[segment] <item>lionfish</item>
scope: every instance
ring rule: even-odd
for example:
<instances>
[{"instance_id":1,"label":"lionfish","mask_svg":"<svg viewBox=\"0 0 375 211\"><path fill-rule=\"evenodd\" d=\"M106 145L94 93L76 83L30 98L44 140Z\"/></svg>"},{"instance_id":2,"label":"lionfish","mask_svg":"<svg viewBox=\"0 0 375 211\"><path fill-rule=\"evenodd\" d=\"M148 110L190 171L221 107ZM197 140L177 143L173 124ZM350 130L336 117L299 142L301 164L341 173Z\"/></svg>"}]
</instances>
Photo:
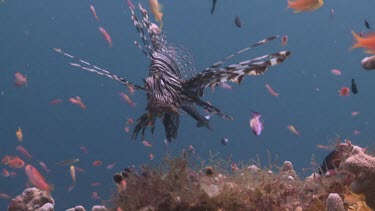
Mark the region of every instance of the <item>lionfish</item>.
<instances>
[{"instance_id":1,"label":"lionfish","mask_svg":"<svg viewBox=\"0 0 375 211\"><path fill-rule=\"evenodd\" d=\"M142 90L146 92L147 96L147 102L146 111L137 121L131 138L136 139L140 131L143 139L147 126L151 128L151 133L154 132L156 119L161 118L164 126L166 139L170 143L172 139L176 139L179 126L180 114L184 111L197 121L197 124L211 129L207 118L206 118L197 111L197 106L201 107L207 111L228 120L234 119L214 106L202 100L203 92L205 88L229 81L240 84L245 75L261 75L271 66L277 65L285 60L291 53L288 51L282 51L233 64L225 67L223 65L229 60L238 55L255 47L266 43L278 37L274 36L267 38L237 52L228 56L224 59L215 63L201 72L188 78L184 77L181 73L194 70L194 66L192 57L189 51L177 45L167 44L165 33L159 30L156 25L150 22L147 11L139 4L139 9L142 15L141 21L136 15L134 11L130 6L131 17L142 41L141 44L135 41L134 44L148 57L151 62L149 69L149 75L144 80L144 86L137 85L104 69L66 53L60 49L54 48L54 50L72 59L77 61L77 63L70 63L70 65L101 75L106 76L136 90Z\"/></svg>"}]
</instances>

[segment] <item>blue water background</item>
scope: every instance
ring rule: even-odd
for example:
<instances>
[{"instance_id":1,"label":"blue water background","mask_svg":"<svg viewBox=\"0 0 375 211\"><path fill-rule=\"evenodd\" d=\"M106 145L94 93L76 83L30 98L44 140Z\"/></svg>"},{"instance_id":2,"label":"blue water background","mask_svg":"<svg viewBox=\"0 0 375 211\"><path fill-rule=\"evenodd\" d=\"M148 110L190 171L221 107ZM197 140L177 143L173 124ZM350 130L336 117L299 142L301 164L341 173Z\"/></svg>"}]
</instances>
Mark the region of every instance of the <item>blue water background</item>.
<instances>
[{"instance_id":1,"label":"blue water background","mask_svg":"<svg viewBox=\"0 0 375 211\"><path fill-rule=\"evenodd\" d=\"M283 160L291 160L299 173L304 176L311 173L311 168L304 172L302 168L310 168L312 154L320 163L328 152L316 148L317 143L325 145L333 142L336 136L349 139L361 146L374 148L374 124L375 108L374 82L375 72L365 72L360 65L360 60L366 56L361 49L348 50L354 42L350 30L365 32L364 17L375 27L375 2L371 0L353 1L326 1L323 7L314 12L294 14L287 6L286 1L263 0L255 1L240 0L234 1L219 0L214 15L210 14L211 0L160 1L164 6L164 28L170 43L181 44L193 52L197 70L202 70L213 63L236 51L271 35L289 35L289 44L282 49L280 39L235 58L233 63L285 49L292 51L293 55L284 63L272 68L263 76L246 78L240 86L233 84L233 91L217 87L213 94L208 88L204 98L235 118L231 122L215 116L211 119L213 132L203 128L196 128L195 121L186 114L182 115L178 138L168 148L175 156L190 145L194 146L198 155L207 160L209 150L220 153L219 157L225 159L231 156L233 162L246 161L259 157L262 165L268 166L267 148L273 160L277 154L280 166ZM0 158L6 155L20 155L26 162L35 165L55 187L52 195L56 202L56 210L62 210L81 204L88 208L102 201L90 199L94 190L106 201L116 189L111 176L128 165L157 164L164 155L164 129L159 121L152 137L148 130L146 138L153 144L153 148L147 148L124 132L125 120L130 117L136 119L143 113L146 104L145 94L139 91L131 98L138 104L134 109L119 99L118 92L127 92L127 88L114 80L68 66L71 61L50 49L61 48L74 55L109 70L135 83L142 84L142 80L148 73L149 60L132 44L134 40L141 41L134 27L125 1L31 1L9 0L0 5L0 92ZM17 176L13 178L0 177L0 192L15 196L22 192L28 182L23 169L16 169ZM68 167L55 166L55 162L79 156L81 160L77 166L86 169L85 173L77 173L77 185L71 192L66 191L71 183ZM259 138L253 135L249 127L251 111L261 112L265 128ZM338 90L343 86L350 86L350 78L355 78L360 92L357 96L339 97ZM14 75L17 71L27 76L29 83L27 87L17 87L13 85ZM87 105L86 111L68 102L68 97L80 96ZM109 48L98 28L103 27L112 35L113 47ZM33 155L33 159L27 159L14 150L18 144L22 145ZM14 134L19 126L24 131L24 142L19 144ZM267 82L280 94L277 98L269 94L264 86ZM100 22L94 19L89 9L90 3L94 3ZM45 162L53 172L46 174L38 164L39 160ZM235 27L234 18L238 14L244 26L240 29ZM288 131L287 125L294 125L301 134L297 136ZM59 105L49 105L48 102L58 97L65 101ZM9 203L9 199L0 199L0 209L4 210ZM341 69L342 76L335 76L330 73L330 69ZM230 141L228 146L222 146L219 140L226 136ZM95 160L103 160L103 166L94 167L90 164ZM116 166L111 170L106 170L105 165L116 161ZM104 186L90 187L91 182L101 182ZM88 154L81 153L80 146L87 146ZM156 157L152 162L147 158L151 151ZM351 111L361 111L358 117L351 116ZM334 18L329 17L332 7L335 11ZM361 130L359 135L352 134L355 129ZM148 9L148 1L140 1ZM3 164L0 169L10 169Z\"/></svg>"}]
</instances>

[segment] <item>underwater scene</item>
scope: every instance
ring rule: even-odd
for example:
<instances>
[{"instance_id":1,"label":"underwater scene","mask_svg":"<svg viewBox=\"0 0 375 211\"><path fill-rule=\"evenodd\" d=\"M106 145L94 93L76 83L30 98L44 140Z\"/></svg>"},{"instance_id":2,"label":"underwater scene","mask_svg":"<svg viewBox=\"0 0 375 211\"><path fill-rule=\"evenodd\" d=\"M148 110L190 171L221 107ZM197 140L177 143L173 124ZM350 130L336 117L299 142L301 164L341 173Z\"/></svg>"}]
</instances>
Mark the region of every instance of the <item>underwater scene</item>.
<instances>
[{"instance_id":1,"label":"underwater scene","mask_svg":"<svg viewBox=\"0 0 375 211\"><path fill-rule=\"evenodd\" d=\"M253 1L197 0L182 1L152 0L94 1L45 1L0 0L0 133L0 210L261 210L375 210L375 100L373 79L375 72L375 1L369 0L338 2L318 0Z\"/></svg>"}]
</instances>

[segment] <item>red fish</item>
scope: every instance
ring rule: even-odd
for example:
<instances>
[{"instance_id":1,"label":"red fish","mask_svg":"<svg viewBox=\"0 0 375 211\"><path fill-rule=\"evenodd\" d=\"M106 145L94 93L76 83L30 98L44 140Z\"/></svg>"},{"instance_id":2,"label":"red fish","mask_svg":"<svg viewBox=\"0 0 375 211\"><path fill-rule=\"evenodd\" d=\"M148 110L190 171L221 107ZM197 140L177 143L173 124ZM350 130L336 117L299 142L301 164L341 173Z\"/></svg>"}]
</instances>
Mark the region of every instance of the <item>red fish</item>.
<instances>
[{"instance_id":1,"label":"red fish","mask_svg":"<svg viewBox=\"0 0 375 211\"><path fill-rule=\"evenodd\" d=\"M31 159L32 157L30 153L23 147L19 145L16 147L17 152L18 151L27 157Z\"/></svg>"},{"instance_id":2,"label":"red fish","mask_svg":"<svg viewBox=\"0 0 375 211\"><path fill-rule=\"evenodd\" d=\"M93 5L91 3L90 8L90 9L93 15L97 21L100 21L98 15L97 17L96 11Z\"/></svg>"},{"instance_id":3,"label":"red fish","mask_svg":"<svg viewBox=\"0 0 375 211\"><path fill-rule=\"evenodd\" d=\"M265 85L270 94L272 94L272 95L277 97L278 95L279 97L279 93L275 92L271 86L267 84Z\"/></svg>"},{"instance_id":4,"label":"red fish","mask_svg":"<svg viewBox=\"0 0 375 211\"><path fill-rule=\"evenodd\" d=\"M127 126L125 126L124 131L127 133L129 133L129 127Z\"/></svg>"},{"instance_id":5,"label":"red fish","mask_svg":"<svg viewBox=\"0 0 375 211\"><path fill-rule=\"evenodd\" d=\"M111 46L112 48L112 39L108 32L102 27L99 27L99 29L102 34L108 43L110 48Z\"/></svg>"},{"instance_id":6,"label":"red fish","mask_svg":"<svg viewBox=\"0 0 375 211\"><path fill-rule=\"evenodd\" d=\"M339 89L339 95L342 96L349 96L350 94L350 89L347 87L342 87L340 91Z\"/></svg>"},{"instance_id":7,"label":"red fish","mask_svg":"<svg viewBox=\"0 0 375 211\"><path fill-rule=\"evenodd\" d=\"M51 100L49 103L49 104L54 105L56 105L62 103L62 99L53 99L55 100Z\"/></svg>"},{"instance_id":8,"label":"red fish","mask_svg":"<svg viewBox=\"0 0 375 211\"><path fill-rule=\"evenodd\" d=\"M95 166L99 166L103 164L103 162L99 160L94 160L96 161L93 161L92 165Z\"/></svg>"},{"instance_id":9,"label":"red fish","mask_svg":"<svg viewBox=\"0 0 375 211\"><path fill-rule=\"evenodd\" d=\"M128 118L126 124L130 125L134 123L134 120L132 118Z\"/></svg>"},{"instance_id":10,"label":"red fish","mask_svg":"<svg viewBox=\"0 0 375 211\"><path fill-rule=\"evenodd\" d=\"M300 134L299 130L298 132L297 129L292 125L290 125L286 128L290 129L288 130L294 134L299 136Z\"/></svg>"},{"instance_id":11,"label":"red fish","mask_svg":"<svg viewBox=\"0 0 375 211\"><path fill-rule=\"evenodd\" d=\"M15 73L15 77L14 84L17 86L26 86L28 84L27 79L24 75L18 72Z\"/></svg>"},{"instance_id":12,"label":"red fish","mask_svg":"<svg viewBox=\"0 0 375 211\"><path fill-rule=\"evenodd\" d=\"M45 179L35 167L30 164L29 164L25 166L25 172L31 184L32 184L39 189L44 190L48 192L50 192L53 190L53 186L47 183Z\"/></svg>"},{"instance_id":13,"label":"red fish","mask_svg":"<svg viewBox=\"0 0 375 211\"><path fill-rule=\"evenodd\" d=\"M82 99L78 96L74 97L76 98L69 98L69 100L71 103L79 105L82 109L86 109L86 105L82 102Z\"/></svg>"},{"instance_id":14,"label":"red fish","mask_svg":"<svg viewBox=\"0 0 375 211\"><path fill-rule=\"evenodd\" d=\"M11 156L7 155L5 156L4 156L2 160L0 161L4 164L8 165L13 168L23 168L25 166L25 162L23 160L16 156Z\"/></svg>"}]
</instances>

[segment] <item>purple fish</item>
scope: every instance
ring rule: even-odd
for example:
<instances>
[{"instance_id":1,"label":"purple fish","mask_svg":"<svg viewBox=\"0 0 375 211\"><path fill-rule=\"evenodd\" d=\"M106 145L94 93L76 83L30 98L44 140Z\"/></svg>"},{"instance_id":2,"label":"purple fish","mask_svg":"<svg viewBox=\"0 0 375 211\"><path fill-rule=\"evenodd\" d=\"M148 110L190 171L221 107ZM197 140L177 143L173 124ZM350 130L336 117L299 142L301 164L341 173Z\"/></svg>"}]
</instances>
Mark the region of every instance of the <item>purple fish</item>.
<instances>
[{"instance_id":1,"label":"purple fish","mask_svg":"<svg viewBox=\"0 0 375 211\"><path fill-rule=\"evenodd\" d=\"M253 133L255 134L253 135L259 136L261 133L263 129L263 122L260 121L261 114L257 112L252 112L252 118L251 118L249 123Z\"/></svg>"}]
</instances>

